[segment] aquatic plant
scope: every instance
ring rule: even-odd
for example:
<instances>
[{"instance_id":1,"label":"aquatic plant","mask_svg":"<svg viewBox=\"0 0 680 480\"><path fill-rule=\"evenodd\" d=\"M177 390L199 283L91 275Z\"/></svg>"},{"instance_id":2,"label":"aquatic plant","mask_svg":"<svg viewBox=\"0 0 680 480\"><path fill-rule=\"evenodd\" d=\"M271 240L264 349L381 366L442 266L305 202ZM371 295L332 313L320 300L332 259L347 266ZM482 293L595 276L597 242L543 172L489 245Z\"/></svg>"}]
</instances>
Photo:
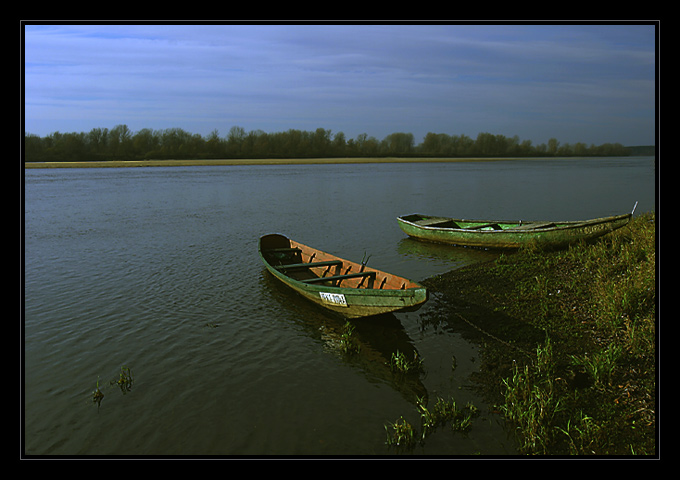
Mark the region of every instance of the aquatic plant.
<instances>
[{"instance_id":1,"label":"aquatic plant","mask_svg":"<svg viewBox=\"0 0 680 480\"><path fill-rule=\"evenodd\" d=\"M130 368L122 365L119 379L114 382L118 385L124 395L131 390L133 381L132 373Z\"/></svg>"},{"instance_id":2,"label":"aquatic plant","mask_svg":"<svg viewBox=\"0 0 680 480\"><path fill-rule=\"evenodd\" d=\"M470 429L473 417L478 416L479 410L469 402L463 409L457 407L454 399L447 401L440 397L437 397L435 404L429 409L425 397L416 397L416 410L420 415L422 432L420 433L402 416L395 422L384 426L387 433L387 445L405 448L413 448L417 443L421 443L438 427L450 422L453 431L462 432Z\"/></svg>"},{"instance_id":3,"label":"aquatic plant","mask_svg":"<svg viewBox=\"0 0 680 480\"><path fill-rule=\"evenodd\" d=\"M424 399L425 398L417 397L416 406L421 415L422 426L423 430L422 435L423 439L433 430L437 427L450 422L454 431L467 431L471 426L472 418L478 415L478 410L473 404L469 403L464 408L458 408L454 399L447 401L438 396L435 403L432 408L428 408Z\"/></svg>"},{"instance_id":4,"label":"aquatic plant","mask_svg":"<svg viewBox=\"0 0 680 480\"><path fill-rule=\"evenodd\" d=\"M117 385L123 394L125 394L131 391L133 380L132 372L130 368L126 366L122 366L118 379L111 380L108 385L112 386ZM105 395L104 394L100 387L99 376L96 384L96 388L91 395L92 402L96 404L98 409Z\"/></svg>"},{"instance_id":5,"label":"aquatic plant","mask_svg":"<svg viewBox=\"0 0 680 480\"><path fill-rule=\"evenodd\" d=\"M392 429L391 433L387 425L385 427L387 434L387 445L408 448L412 448L417 444L418 440L417 432L410 423L402 416L395 422L389 424Z\"/></svg>"},{"instance_id":6,"label":"aquatic plant","mask_svg":"<svg viewBox=\"0 0 680 480\"><path fill-rule=\"evenodd\" d=\"M423 363L423 359L421 359L415 350L413 360L409 360L403 352L398 350L392 354L390 362L388 364L393 372L404 374L415 372L421 372L424 370Z\"/></svg>"},{"instance_id":7,"label":"aquatic plant","mask_svg":"<svg viewBox=\"0 0 680 480\"><path fill-rule=\"evenodd\" d=\"M97 381L96 388L92 394L92 399L93 403L96 403L98 407L99 407L104 397L104 395L99 386L99 377Z\"/></svg>"},{"instance_id":8,"label":"aquatic plant","mask_svg":"<svg viewBox=\"0 0 680 480\"><path fill-rule=\"evenodd\" d=\"M346 354L358 353L360 350L360 346L353 335L355 330L355 326L348 321L343 327L342 335L341 333L340 338L339 346L340 350Z\"/></svg>"}]
</instances>

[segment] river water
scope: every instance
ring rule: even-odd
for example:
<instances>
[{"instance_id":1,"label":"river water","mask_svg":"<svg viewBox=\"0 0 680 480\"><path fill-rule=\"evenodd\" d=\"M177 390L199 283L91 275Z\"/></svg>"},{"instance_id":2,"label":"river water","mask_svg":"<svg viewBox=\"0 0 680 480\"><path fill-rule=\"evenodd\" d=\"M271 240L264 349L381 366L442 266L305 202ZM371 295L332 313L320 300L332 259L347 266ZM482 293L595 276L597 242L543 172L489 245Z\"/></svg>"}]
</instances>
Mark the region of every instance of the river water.
<instances>
[{"instance_id":1,"label":"river water","mask_svg":"<svg viewBox=\"0 0 680 480\"><path fill-rule=\"evenodd\" d=\"M262 234L277 232L348 259L359 260L370 255L369 265L418 281L468 264L496 258L493 252L425 244L409 240L397 226L397 215L420 213L469 218L575 220L628 212L638 200L637 213L655 210L655 159L635 158L522 160L460 163L76 169L25 169L23 369L24 377L23 443L25 455L238 455L388 455L404 453L385 445L385 426L403 416L418 428L415 396L454 398L459 406L471 401L481 412L466 435L442 426L410 454L432 455L513 455L516 451L511 432L474 389L470 377L478 368L480 348L448 327L433 327L423 322L433 299L418 311L354 322L362 351L349 357L337 349L343 322L295 296L275 282L259 261L256 242ZM407 380L393 375L385 364L396 350L420 353L426 373ZM125 393L115 385L124 365L132 370L132 389ZM91 400L97 384L105 395L99 406Z\"/></svg>"}]
</instances>

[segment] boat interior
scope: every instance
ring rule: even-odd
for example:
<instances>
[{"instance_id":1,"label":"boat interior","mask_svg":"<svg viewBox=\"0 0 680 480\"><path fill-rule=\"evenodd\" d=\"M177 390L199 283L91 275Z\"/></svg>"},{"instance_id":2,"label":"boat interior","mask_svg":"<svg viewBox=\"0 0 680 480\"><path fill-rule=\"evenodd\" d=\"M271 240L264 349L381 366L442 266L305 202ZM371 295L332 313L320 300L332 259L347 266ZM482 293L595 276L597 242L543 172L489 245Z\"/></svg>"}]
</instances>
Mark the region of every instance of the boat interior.
<instances>
[{"instance_id":1,"label":"boat interior","mask_svg":"<svg viewBox=\"0 0 680 480\"><path fill-rule=\"evenodd\" d=\"M440 217L423 217L418 215L404 216L404 220L409 221L417 225L426 227L447 228L467 230L489 231L516 230L531 230L555 227L555 223L549 222L498 222L470 221L456 220Z\"/></svg>"},{"instance_id":2,"label":"boat interior","mask_svg":"<svg viewBox=\"0 0 680 480\"><path fill-rule=\"evenodd\" d=\"M308 284L323 284L329 286L348 288L381 289L404 289L419 286L406 279L367 267L366 265L348 261L290 240L286 237L278 235L269 235L261 238L261 251L266 261L274 268L292 279Z\"/></svg>"}]
</instances>

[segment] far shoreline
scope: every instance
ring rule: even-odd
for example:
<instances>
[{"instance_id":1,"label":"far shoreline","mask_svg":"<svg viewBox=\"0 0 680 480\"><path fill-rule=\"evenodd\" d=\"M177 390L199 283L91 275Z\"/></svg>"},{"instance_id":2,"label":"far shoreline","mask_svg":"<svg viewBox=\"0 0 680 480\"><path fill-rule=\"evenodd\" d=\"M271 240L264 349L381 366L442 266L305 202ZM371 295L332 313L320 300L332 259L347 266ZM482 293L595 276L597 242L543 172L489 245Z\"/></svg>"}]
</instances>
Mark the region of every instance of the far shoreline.
<instances>
[{"instance_id":1,"label":"far shoreline","mask_svg":"<svg viewBox=\"0 0 680 480\"><path fill-rule=\"evenodd\" d=\"M563 157L477 157L453 158L403 157L347 157L343 158L297 158L275 159L271 158L263 159L220 159L198 160L159 160L105 161L89 161L67 162L62 161L48 162L24 162L24 168L28 169L65 168L121 168L146 167L212 166L265 165L313 165L395 163L442 163L465 162L481 162L519 160L553 160ZM586 157L590 158L603 158L601 157Z\"/></svg>"}]
</instances>

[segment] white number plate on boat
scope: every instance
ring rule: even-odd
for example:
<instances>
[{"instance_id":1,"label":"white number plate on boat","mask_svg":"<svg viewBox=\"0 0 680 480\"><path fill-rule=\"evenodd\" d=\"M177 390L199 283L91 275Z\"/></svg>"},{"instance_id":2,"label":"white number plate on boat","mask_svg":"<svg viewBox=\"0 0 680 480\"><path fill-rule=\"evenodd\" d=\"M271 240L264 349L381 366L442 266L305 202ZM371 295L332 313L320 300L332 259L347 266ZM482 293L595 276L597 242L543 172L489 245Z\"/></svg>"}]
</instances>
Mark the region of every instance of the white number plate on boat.
<instances>
[{"instance_id":1,"label":"white number plate on boat","mask_svg":"<svg viewBox=\"0 0 680 480\"><path fill-rule=\"evenodd\" d=\"M346 300L345 296L342 294L336 294L330 293L320 292L320 296L323 301L329 303L335 304L341 306L348 306Z\"/></svg>"}]
</instances>

